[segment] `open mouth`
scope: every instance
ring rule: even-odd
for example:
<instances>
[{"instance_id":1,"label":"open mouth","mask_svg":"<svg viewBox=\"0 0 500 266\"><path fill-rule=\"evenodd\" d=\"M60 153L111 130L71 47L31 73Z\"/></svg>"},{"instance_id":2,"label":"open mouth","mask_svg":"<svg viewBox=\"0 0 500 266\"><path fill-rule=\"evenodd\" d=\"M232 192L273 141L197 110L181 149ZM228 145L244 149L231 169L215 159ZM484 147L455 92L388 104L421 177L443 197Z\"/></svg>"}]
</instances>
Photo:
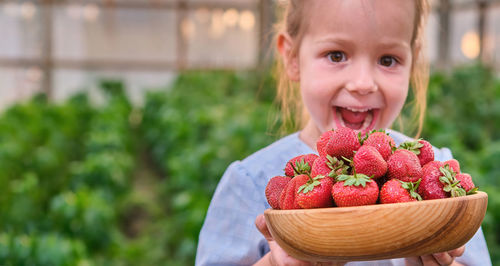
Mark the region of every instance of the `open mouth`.
<instances>
[{"instance_id":1,"label":"open mouth","mask_svg":"<svg viewBox=\"0 0 500 266\"><path fill-rule=\"evenodd\" d=\"M356 131L360 132L365 133L373 129L375 125L376 120L379 109L365 108L360 108L344 107L336 106L334 108L335 118L335 122L337 127L343 126L344 127L348 127Z\"/></svg>"}]
</instances>

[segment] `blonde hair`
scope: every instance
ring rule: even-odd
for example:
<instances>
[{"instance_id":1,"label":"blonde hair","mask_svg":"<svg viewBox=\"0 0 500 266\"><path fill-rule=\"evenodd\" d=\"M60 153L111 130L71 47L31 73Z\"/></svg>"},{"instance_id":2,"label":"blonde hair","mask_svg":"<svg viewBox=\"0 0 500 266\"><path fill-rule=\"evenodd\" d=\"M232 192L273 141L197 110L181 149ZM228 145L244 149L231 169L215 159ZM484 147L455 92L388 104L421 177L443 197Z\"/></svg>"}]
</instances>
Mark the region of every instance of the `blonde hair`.
<instances>
[{"instance_id":1,"label":"blonde hair","mask_svg":"<svg viewBox=\"0 0 500 266\"><path fill-rule=\"evenodd\" d=\"M411 42L413 53L413 59L410 80L410 87L412 88L413 100L407 104L412 108L411 117L403 119L402 114L398 117L399 127L402 131L404 127L404 121L409 120L413 126L408 131L415 134L415 138L419 136L422 130L425 116L426 106L427 89L429 76L429 64L423 51L424 47L424 30L428 14L429 6L427 0L415 0L416 4L416 10L414 22L414 29ZM308 113L302 102L300 95L300 90L298 84L289 80L282 60L276 60L274 72L277 82L277 92L276 99L280 106L281 116L281 125L280 132L284 134L303 128L309 119ZM275 26L275 44L279 34L285 32L294 40L294 45L291 50L291 56L297 55L300 46L301 40L308 25L305 22L305 7L304 0L289 0L281 4L282 6L278 11L278 17L283 18Z\"/></svg>"}]
</instances>

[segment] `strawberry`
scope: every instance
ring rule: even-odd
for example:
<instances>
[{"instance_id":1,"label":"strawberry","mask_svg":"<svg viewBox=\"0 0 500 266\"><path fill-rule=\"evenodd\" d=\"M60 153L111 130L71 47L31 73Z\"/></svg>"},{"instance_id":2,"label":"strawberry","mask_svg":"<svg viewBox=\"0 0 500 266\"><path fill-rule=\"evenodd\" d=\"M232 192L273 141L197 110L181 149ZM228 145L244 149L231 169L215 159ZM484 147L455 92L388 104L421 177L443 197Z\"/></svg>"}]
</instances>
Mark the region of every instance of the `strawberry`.
<instances>
[{"instance_id":1,"label":"strawberry","mask_svg":"<svg viewBox=\"0 0 500 266\"><path fill-rule=\"evenodd\" d=\"M325 149L326 146L332 137L334 133L334 131L332 130L328 130L322 134L316 144L316 146L319 156L325 157L327 155Z\"/></svg>"},{"instance_id":2,"label":"strawberry","mask_svg":"<svg viewBox=\"0 0 500 266\"><path fill-rule=\"evenodd\" d=\"M279 205L280 197L281 193L291 179L290 177L284 176L276 176L272 178L271 178L268 183L266 187L265 192L266 198L268 202L273 209L280 209Z\"/></svg>"},{"instance_id":3,"label":"strawberry","mask_svg":"<svg viewBox=\"0 0 500 266\"><path fill-rule=\"evenodd\" d=\"M422 172L422 177L421 182L418 189L418 193L426 200L434 199L447 198L447 194L443 190L443 184L439 180L440 176L442 175L439 169L442 167L442 162L437 161L433 161L428 163L423 167Z\"/></svg>"},{"instance_id":4,"label":"strawberry","mask_svg":"<svg viewBox=\"0 0 500 266\"><path fill-rule=\"evenodd\" d=\"M345 165L343 160L340 160L335 157L331 157L329 154L325 156L319 156L314 162L311 171L311 177L315 177L319 175L328 176L334 179L338 175L347 173L349 166Z\"/></svg>"},{"instance_id":5,"label":"strawberry","mask_svg":"<svg viewBox=\"0 0 500 266\"><path fill-rule=\"evenodd\" d=\"M459 162L455 159L451 159L446 161L442 164L444 165L446 165L448 164L453 171L457 174L460 173L460 167Z\"/></svg>"},{"instance_id":6,"label":"strawberry","mask_svg":"<svg viewBox=\"0 0 500 266\"><path fill-rule=\"evenodd\" d=\"M423 172L423 175L427 168L428 169L433 169L431 168L435 167L439 168L443 166L443 163L439 161L432 161L430 162L429 162L422 167L422 174Z\"/></svg>"},{"instance_id":7,"label":"strawberry","mask_svg":"<svg viewBox=\"0 0 500 266\"><path fill-rule=\"evenodd\" d=\"M289 177L293 177L300 174L310 174L311 170L311 168L315 160L318 156L319 155L313 154L307 154L303 155L300 155L293 158L288 161L285 167L284 172L285 170L285 175Z\"/></svg>"},{"instance_id":8,"label":"strawberry","mask_svg":"<svg viewBox=\"0 0 500 266\"><path fill-rule=\"evenodd\" d=\"M424 166L422 180L418 189L419 193L425 200L434 199L438 199L442 198L463 196L466 195L466 191L460 186L460 181L456 179L456 175L449 165L440 166L436 163L429 163Z\"/></svg>"},{"instance_id":9,"label":"strawberry","mask_svg":"<svg viewBox=\"0 0 500 266\"><path fill-rule=\"evenodd\" d=\"M376 132L369 133L368 137L363 141L362 145L372 146L372 147L376 148L378 152L382 155L382 156L386 162L392 153L393 147L396 147L395 140L386 133L382 131L374 131Z\"/></svg>"},{"instance_id":10,"label":"strawberry","mask_svg":"<svg viewBox=\"0 0 500 266\"><path fill-rule=\"evenodd\" d=\"M302 174L303 175L298 175L292 178L287 184L281 193L280 197L279 206L281 210L294 209L298 209L302 208L297 204L296 198L297 192L299 187L303 185L310 179L308 175Z\"/></svg>"},{"instance_id":11,"label":"strawberry","mask_svg":"<svg viewBox=\"0 0 500 266\"><path fill-rule=\"evenodd\" d=\"M387 163L382 156L375 147L372 146L362 145L355 154L353 159L353 163L355 171L359 174L364 174L370 177L376 179L386 174L387 168Z\"/></svg>"},{"instance_id":12,"label":"strawberry","mask_svg":"<svg viewBox=\"0 0 500 266\"><path fill-rule=\"evenodd\" d=\"M387 162L388 166L387 174L389 178L393 178L398 179L402 181L409 182L416 182L422 175L422 168L419 160L417 156L412 152L408 150L402 149L397 149L389 158Z\"/></svg>"},{"instance_id":13,"label":"strawberry","mask_svg":"<svg viewBox=\"0 0 500 266\"><path fill-rule=\"evenodd\" d=\"M377 202L379 191L377 183L364 174L358 174L354 173L353 175L341 175L337 177L337 182L333 185L332 190L332 196L334 201L337 206L341 207L354 206L369 205L374 204Z\"/></svg>"},{"instance_id":14,"label":"strawberry","mask_svg":"<svg viewBox=\"0 0 500 266\"><path fill-rule=\"evenodd\" d=\"M417 140L404 142L400 144L399 148L406 149L411 151L416 154L420 162L421 166L423 166L429 162L433 161L434 159L434 152L432 146L428 141L421 139Z\"/></svg>"},{"instance_id":15,"label":"strawberry","mask_svg":"<svg viewBox=\"0 0 500 266\"><path fill-rule=\"evenodd\" d=\"M382 187L380 191L380 201L382 204L404 202L408 202L413 201L422 200L421 196L417 193L417 189L420 183L421 179L416 182L405 182L395 179L391 179L385 183Z\"/></svg>"},{"instance_id":16,"label":"strawberry","mask_svg":"<svg viewBox=\"0 0 500 266\"><path fill-rule=\"evenodd\" d=\"M342 127L335 129L331 135L329 140L327 144L324 148L324 152L329 155L333 157L337 157L339 160L343 157L348 158L352 158L355 151L359 149L360 145L359 139L354 130L347 127Z\"/></svg>"},{"instance_id":17,"label":"strawberry","mask_svg":"<svg viewBox=\"0 0 500 266\"><path fill-rule=\"evenodd\" d=\"M309 180L303 185L298 188L297 194L295 199L300 207L305 209L314 208L322 208L329 207L333 206L333 203L331 193L333 182L332 178L319 175L313 178L309 177Z\"/></svg>"},{"instance_id":18,"label":"strawberry","mask_svg":"<svg viewBox=\"0 0 500 266\"><path fill-rule=\"evenodd\" d=\"M458 173L460 174L456 174L456 178L459 182L460 180L460 186L465 190L467 194L473 194L477 191L477 187L475 187L475 186L470 175L466 173Z\"/></svg>"}]
</instances>

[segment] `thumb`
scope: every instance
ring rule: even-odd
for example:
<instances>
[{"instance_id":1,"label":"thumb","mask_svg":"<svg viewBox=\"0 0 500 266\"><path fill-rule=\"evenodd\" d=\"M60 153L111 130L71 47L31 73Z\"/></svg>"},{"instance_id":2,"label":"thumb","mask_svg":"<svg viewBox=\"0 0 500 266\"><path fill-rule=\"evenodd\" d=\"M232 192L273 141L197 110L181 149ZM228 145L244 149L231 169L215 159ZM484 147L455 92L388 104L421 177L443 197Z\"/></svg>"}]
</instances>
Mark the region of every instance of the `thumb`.
<instances>
[{"instance_id":1,"label":"thumb","mask_svg":"<svg viewBox=\"0 0 500 266\"><path fill-rule=\"evenodd\" d=\"M255 224L257 228L266 239L268 241L273 241L273 237L271 235L269 231L266 223L264 214L261 214L256 217Z\"/></svg>"}]
</instances>

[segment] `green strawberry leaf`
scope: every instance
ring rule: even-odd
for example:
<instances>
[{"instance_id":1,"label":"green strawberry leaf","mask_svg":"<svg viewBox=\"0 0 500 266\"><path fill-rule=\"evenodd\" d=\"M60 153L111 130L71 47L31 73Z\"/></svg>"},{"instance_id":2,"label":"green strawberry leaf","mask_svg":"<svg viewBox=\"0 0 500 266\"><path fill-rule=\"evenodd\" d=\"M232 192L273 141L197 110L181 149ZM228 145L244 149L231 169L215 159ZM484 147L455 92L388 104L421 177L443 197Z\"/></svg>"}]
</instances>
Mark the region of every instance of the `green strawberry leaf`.
<instances>
[{"instance_id":1,"label":"green strawberry leaf","mask_svg":"<svg viewBox=\"0 0 500 266\"><path fill-rule=\"evenodd\" d=\"M470 195L477 194L478 188L479 187L475 187L473 188L466 193L466 195Z\"/></svg>"},{"instance_id":2,"label":"green strawberry leaf","mask_svg":"<svg viewBox=\"0 0 500 266\"><path fill-rule=\"evenodd\" d=\"M419 140L411 141L406 141L402 143L401 143L399 147L403 149L407 149L407 150L411 151L417 155L421 154L420 153L420 147L421 149L424 145L418 141L422 139L417 139Z\"/></svg>"},{"instance_id":3,"label":"green strawberry leaf","mask_svg":"<svg viewBox=\"0 0 500 266\"><path fill-rule=\"evenodd\" d=\"M340 182L340 181L344 181L350 178L350 176L348 175L340 175L338 176L337 176L336 180Z\"/></svg>"},{"instance_id":4,"label":"green strawberry leaf","mask_svg":"<svg viewBox=\"0 0 500 266\"><path fill-rule=\"evenodd\" d=\"M320 175L319 175L312 179L310 180L303 185L298 188L297 194L301 192L305 194L311 191L317 186L321 184L322 183L318 180L324 178L324 176Z\"/></svg>"},{"instance_id":5,"label":"green strawberry leaf","mask_svg":"<svg viewBox=\"0 0 500 266\"><path fill-rule=\"evenodd\" d=\"M356 180L352 178L350 178L345 181L344 182L344 186L351 186L355 184L356 182Z\"/></svg>"}]
</instances>

